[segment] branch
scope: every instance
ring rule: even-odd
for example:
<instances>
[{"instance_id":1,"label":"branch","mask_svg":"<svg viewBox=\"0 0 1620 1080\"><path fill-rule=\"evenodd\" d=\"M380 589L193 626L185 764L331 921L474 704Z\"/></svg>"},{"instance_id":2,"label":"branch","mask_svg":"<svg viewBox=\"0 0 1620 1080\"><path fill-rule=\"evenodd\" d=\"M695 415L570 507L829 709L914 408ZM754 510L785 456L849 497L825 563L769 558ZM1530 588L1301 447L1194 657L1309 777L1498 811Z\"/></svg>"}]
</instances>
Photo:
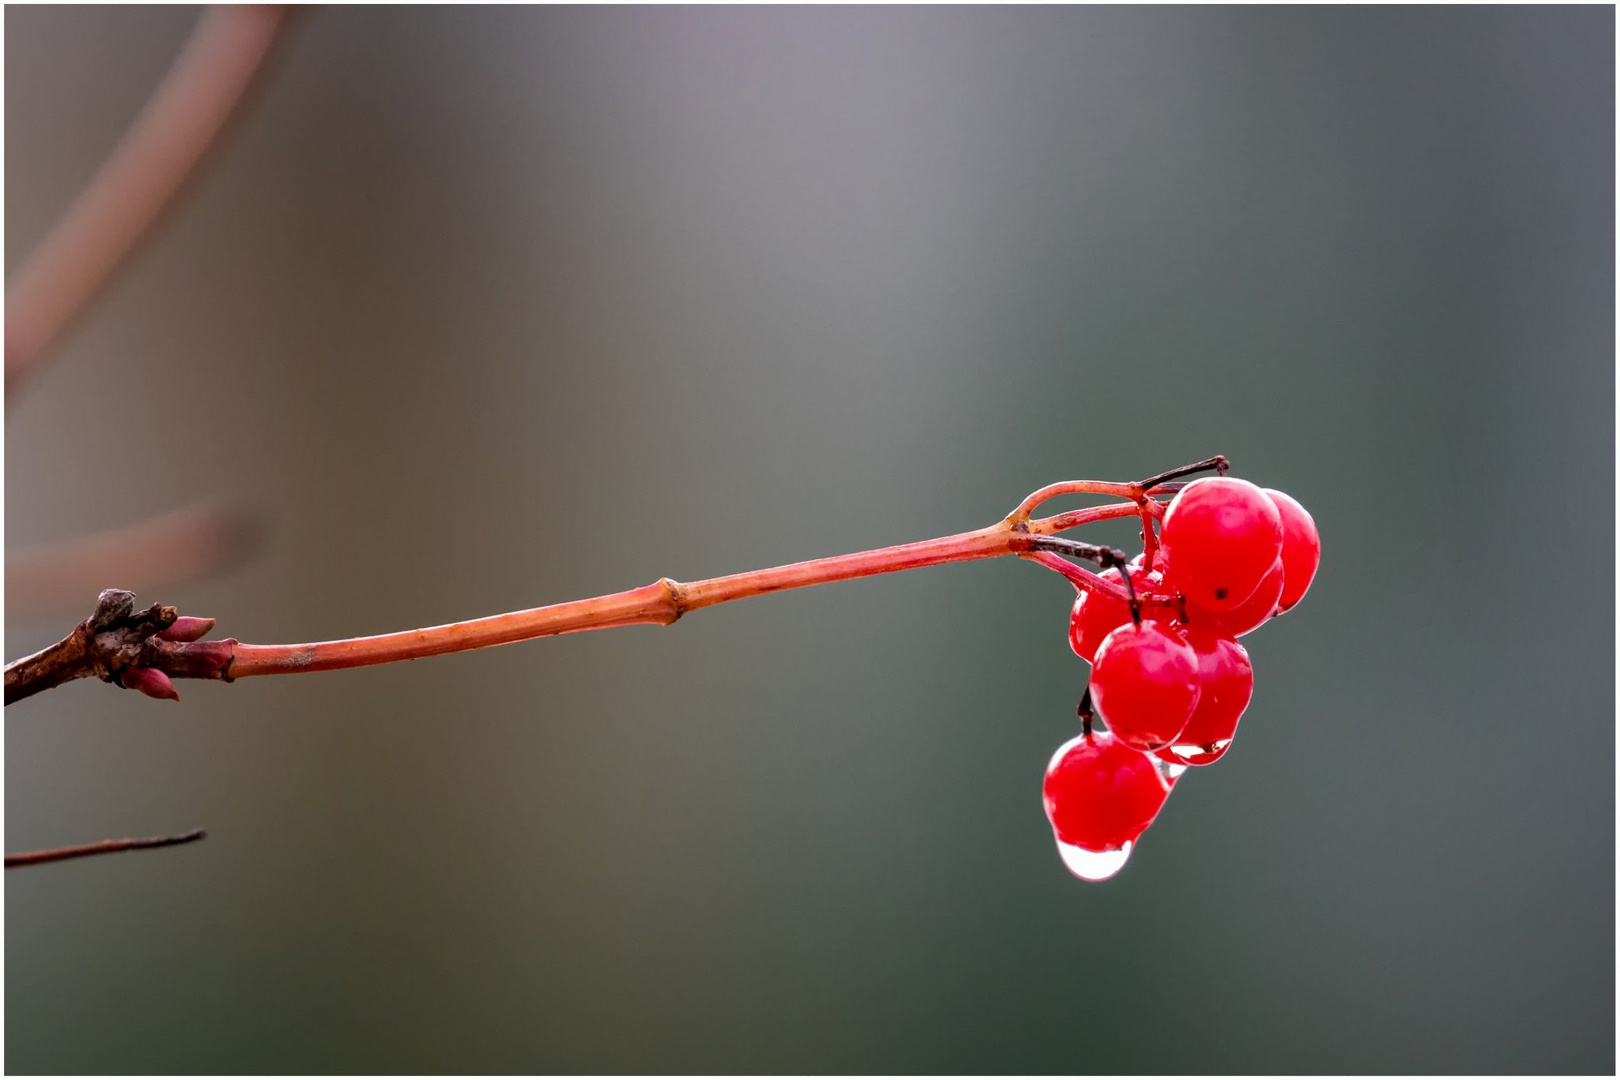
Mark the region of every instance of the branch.
<instances>
[{"instance_id":1,"label":"branch","mask_svg":"<svg viewBox=\"0 0 1620 1080\"><path fill-rule=\"evenodd\" d=\"M1230 466L1229 460L1221 454L1213 457L1153 476L1141 481L1132 483L1112 483L1093 481L1069 481L1052 484L1038 490L1027 497L1011 515L1011 520L1028 520L1031 513L1044 503L1059 496L1075 494L1098 494L1133 500L1150 512L1162 513L1162 509L1148 495L1172 494L1185 485L1168 482L1193 473L1214 470L1223 476Z\"/></svg>"},{"instance_id":2,"label":"branch","mask_svg":"<svg viewBox=\"0 0 1620 1080\"><path fill-rule=\"evenodd\" d=\"M37 545L6 553L6 616L11 619L32 617L82 603L83 597L113 581L121 582L137 592L163 588L212 575L239 562L257 546L264 532L261 522L238 508L204 503L181 508L147 520L63 542Z\"/></svg>"},{"instance_id":3,"label":"branch","mask_svg":"<svg viewBox=\"0 0 1620 1080\"><path fill-rule=\"evenodd\" d=\"M197 829L183 834L142 838L110 839L96 843L64 848L35 851L5 856L4 863L6 869L133 850L141 850L179 845L201 840L207 836L205 830Z\"/></svg>"},{"instance_id":4,"label":"branch","mask_svg":"<svg viewBox=\"0 0 1620 1080\"><path fill-rule=\"evenodd\" d=\"M60 641L32 655L6 665L4 676L4 701L6 705L70 681L92 676L154 696L177 698L170 677L224 678L234 642L199 642L194 640L212 628L212 620L189 618L182 621L175 608L156 605L136 612L133 593L110 588L101 593L93 614Z\"/></svg>"},{"instance_id":5,"label":"branch","mask_svg":"<svg viewBox=\"0 0 1620 1080\"><path fill-rule=\"evenodd\" d=\"M164 80L122 141L75 203L16 272L6 294L5 388L9 397L40 362L50 345L104 284L171 201L240 104L271 49L287 13L281 7L223 6L207 10Z\"/></svg>"},{"instance_id":6,"label":"branch","mask_svg":"<svg viewBox=\"0 0 1620 1080\"><path fill-rule=\"evenodd\" d=\"M785 590L943 564L1010 555L1024 556L1060 572L1077 586L1129 605L1133 599L1123 587L1038 548L1095 553L1106 550L1087 545L1041 543L1041 538L1093 521L1134 516L1162 506L1139 486L1080 481L1043 488L1001 522L973 532L687 583L664 578L647 586L598 597L398 633L304 644L266 645L197 640L212 626L212 620L180 619L172 607L133 611L133 594L115 589L103 593L95 613L61 642L5 668L5 700L7 704L70 680L93 675L151 696L177 699L171 679L198 678L228 681L251 676L301 673L367 666L502 645L566 633L642 624L670 625L686 613L714 605ZM1123 489L1133 491L1133 501L1077 510L1030 521L1029 510L1054 494L1092 493L1113 494Z\"/></svg>"}]
</instances>

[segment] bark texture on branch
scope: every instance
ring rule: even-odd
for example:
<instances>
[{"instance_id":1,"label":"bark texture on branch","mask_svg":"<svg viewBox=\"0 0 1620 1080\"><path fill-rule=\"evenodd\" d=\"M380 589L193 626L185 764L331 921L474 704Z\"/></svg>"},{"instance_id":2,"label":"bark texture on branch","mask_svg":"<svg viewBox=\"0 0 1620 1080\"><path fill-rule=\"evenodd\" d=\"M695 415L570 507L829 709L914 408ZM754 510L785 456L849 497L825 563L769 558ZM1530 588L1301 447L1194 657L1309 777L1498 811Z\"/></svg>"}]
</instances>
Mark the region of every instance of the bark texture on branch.
<instances>
[{"instance_id":1,"label":"bark texture on branch","mask_svg":"<svg viewBox=\"0 0 1620 1080\"><path fill-rule=\"evenodd\" d=\"M56 644L5 666L5 705L74 680L93 676L117 685L150 691L138 677L133 686L125 680L132 673L155 671L171 677L226 679L235 644L232 640L213 642L183 642L162 638L181 619L175 608L159 605L136 611L133 592L110 588L101 593L93 613ZM200 620L190 619L186 628L188 635Z\"/></svg>"}]
</instances>

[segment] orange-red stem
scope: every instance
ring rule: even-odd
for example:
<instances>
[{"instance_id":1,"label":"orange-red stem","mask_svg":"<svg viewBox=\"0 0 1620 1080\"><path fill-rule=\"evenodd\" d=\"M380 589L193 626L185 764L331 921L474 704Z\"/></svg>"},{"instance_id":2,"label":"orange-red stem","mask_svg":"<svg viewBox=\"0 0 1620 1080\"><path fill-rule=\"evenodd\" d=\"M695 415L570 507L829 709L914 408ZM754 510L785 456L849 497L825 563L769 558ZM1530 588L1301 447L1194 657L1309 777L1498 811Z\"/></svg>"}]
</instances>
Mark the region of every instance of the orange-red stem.
<instances>
[{"instance_id":1,"label":"orange-red stem","mask_svg":"<svg viewBox=\"0 0 1620 1080\"><path fill-rule=\"evenodd\" d=\"M1025 539L1032 535L1050 535L1093 521L1137 515L1141 510L1137 501L1078 510L1031 521L1028 515L1046 499L1066 494L1134 495L1133 485L1075 482L1041 489L1006 519L984 529L934 539L686 583L663 579L648 586L593 598L405 632L309 644L279 645L235 644L228 678L329 670L393 662L512 643L566 633L640 624L669 625L689 611L773 592L929 566L1015 554L1030 555ZM1076 584L1126 602L1122 589L1080 567L1065 573Z\"/></svg>"}]
</instances>

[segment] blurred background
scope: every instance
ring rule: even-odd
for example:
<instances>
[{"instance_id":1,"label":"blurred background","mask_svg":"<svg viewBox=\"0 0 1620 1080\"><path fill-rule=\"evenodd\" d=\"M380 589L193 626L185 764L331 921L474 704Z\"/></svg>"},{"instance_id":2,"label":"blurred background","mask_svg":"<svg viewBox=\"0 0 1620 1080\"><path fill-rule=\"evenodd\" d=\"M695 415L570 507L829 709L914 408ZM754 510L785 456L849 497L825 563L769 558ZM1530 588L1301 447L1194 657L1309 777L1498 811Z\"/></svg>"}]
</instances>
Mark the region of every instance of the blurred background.
<instances>
[{"instance_id":1,"label":"blurred background","mask_svg":"<svg viewBox=\"0 0 1620 1080\"><path fill-rule=\"evenodd\" d=\"M1063 870L1040 806L1040 777L1053 748L1072 736L1084 669L1065 642L1070 587L1017 559L932 569L725 605L666 628L619 629L365 671L184 686L179 706L80 682L6 711L6 850L208 827L206 843L6 874L6 1068L24 1072L1612 1072L1614 1068L1614 15L1610 8L324 9L299 20L247 117L162 230L7 412L7 546L64 540L210 497L237 500L271 526L257 558L215 579L141 596L220 618L220 635L276 643L380 632L934 536L988 524L1046 481L1140 476L1216 453L1314 512L1326 554L1308 601L1249 639L1257 691L1230 755L1185 779L1120 877L1088 886ZM6 268L12 272L126 129L195 24L195 8L6 9ZM46 616L6 617L8 659L60 638L94 595Z\"/></svg>"}]
</instances>

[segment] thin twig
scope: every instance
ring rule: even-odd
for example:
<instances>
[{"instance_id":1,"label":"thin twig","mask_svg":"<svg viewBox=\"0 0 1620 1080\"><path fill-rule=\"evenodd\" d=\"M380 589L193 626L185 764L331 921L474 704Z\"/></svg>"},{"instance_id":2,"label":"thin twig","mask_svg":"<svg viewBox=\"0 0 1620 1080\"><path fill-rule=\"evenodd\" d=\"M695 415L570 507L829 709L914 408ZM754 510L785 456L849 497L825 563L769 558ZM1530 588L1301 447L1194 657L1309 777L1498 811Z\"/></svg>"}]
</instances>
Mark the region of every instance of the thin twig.
<instances>
[{"instance_id":1,"label":"thin twig","mask_svg":"<svg viewBox=\"0 0 1620 1080\"><path fill-rule=\"evenodd\" d=\"M1014 521L1028 521L1033 512L1042 504L1059 496L1077 494L1093 494L1137 501L1143 496L1138 485L1095 481L1066 481L1049 485L1034 492L1025 498L1008 518Z\"/></svg>"},{"instance_id":2,"label":"thin twig","mask_svg":"<svg viewBox=\"0 0 1620 1080\"><path fill-rule=\"evenodd\" d=\"M1223 477L1230 466L1229 460L1221 454L1207 459L1158 474L1141 481L1134 485L1146 493L1172 480L1199 472L1213 470Z\"/></svg>"},{"instance_id":3,"label":"thin twig","mask_svg":"<svg viewBox=\"0 0 1620 1080\"><path fill-rule=\"evenodd\" d=\"M1032 550L1049 551L1095 562L1104 569L1126 566L1130 557L1120 549L1086 543L1065 538L1054 537L1038 537L1031 540L1029 545Z\"/></svg>"},{"instance_id":4,"label":"thin twig","mask_svg":"<svg viewBox=\"0 0 1620 1080\"><path fill-rule=\"evenodd\" d=\"M6 869L134 850L142 850L180 845L204 839L207 835L205 830L197 829L183 834L142 838L110 839L96 843L64 848L34 851L5 856L4 863Z\"/></svg>"},{"instance_id":5,"label":"thin twig","mask_svg":"<svg viewBox=\"0 0 1620 1080\"><path fill-rule=\"evenodd\" d=\"M1131 606L1135 592L1036 547L1041 538L1094 521L1135 516L1143 504L1137 500L1078 510L1032 521L1027 512L1043 493L1110 492L1122 486L1082 480L1042 489L1001 522L972 532L687 583L665 578L643 587L602 596L450 624L376 636L289 645L254 645L235 642L180 640L193 634L164 633L178 618L172 607L132 615L133 595L124 592L122 613L110 621L100 611L55 646L5 667L5 699L8 703L70 680L93 675L156 697L175 698L171 678L230 680L252 676L301 673L375 665L519 642L559 634L641 624L669 625L693 610L779 591L949 563L1016 555L1056 569L1079 587ZM1073 551L1103 551L1090 545L1058 546ZM153 613L168 619L157 626ZM1108 550L1110 561L1124 554Z\"/></svg>"},{"instance_id":6,"label":"thin twig","mask_svg":"<svg viewBox=\"0 0 1620 1080\"><path fill-rule=\"evenodd\" d=\"M51 344L105 283L171 201L244 98L286 19L285 7L223 6L207 10L164 80L124 138L75 203L12 277L6 294L5 383L8 398L42 360Z\"/></svg>"},{"instance_id":7,"label":"thin twig","mask_svg":"<svg viewBox=\"0 0 1620 1080\"><path fill-rule=\"evenodd\" d=\"M1123 604L1127 602L1123 588L1051 552L1032 547L1020 553L1021 558L1056 572L1071 582L1077 590L1102 594Z\"/></svg>"},{"instance_id":8,"label":"thin twig","mask_svg":"<svg viewBox=\"0 0 1620 1080\"><path fill-rule=\"evenodd\" d=\"M642 588L590 599L442 626L371 637L292 645L256 645L237 643L225 676L231 679L373 665L511 643L565 633L639 624L669 625L688 612L722 603L798 588L924 567L1029 552L1029 537L1052 532L1054 519L1032 521L1021 527L1010 518L987 528L952 536L687 583L666 578ZM1136 504L1125 503L1087 509L1079 520L1065 514L1066 527L1087 522L1135 515ZM1076 566L1072 573L1091 579L1091 588L1126 601L1123 589Z\"/></svg>"},{"instance_id":9,"label":"thin twig","mask_svg":"<svg viewBox=\"0 0 1620 1080\"><path fill-rule=\"evenodd\" d=\"M187 642L170 640L162 634L178 615L173 608L161 609L171 623L112 621L111 632L96 629L97 617L85 621L58 644L5 666L5 702L9 704L68 681L93 676L118 685L154 690L141 671L159 671L174 679L197 678L229 681L250 676L310 672L373 665L514 643L558 634L641 624L668 625L687 612L726 602L797 588L940 564L1019 554L1041 559L1042 553L1030 553L1030 539L1091 521L1133 516L1137 506L1124 502L1016 525L1010 519L971 533L687 583L664 579L643 587L609 595L399 633L305 644L255 645L228 640ZM1069 577L1124 603L1122 588L1070 563Z\"/></svg>"}]
</instances>

